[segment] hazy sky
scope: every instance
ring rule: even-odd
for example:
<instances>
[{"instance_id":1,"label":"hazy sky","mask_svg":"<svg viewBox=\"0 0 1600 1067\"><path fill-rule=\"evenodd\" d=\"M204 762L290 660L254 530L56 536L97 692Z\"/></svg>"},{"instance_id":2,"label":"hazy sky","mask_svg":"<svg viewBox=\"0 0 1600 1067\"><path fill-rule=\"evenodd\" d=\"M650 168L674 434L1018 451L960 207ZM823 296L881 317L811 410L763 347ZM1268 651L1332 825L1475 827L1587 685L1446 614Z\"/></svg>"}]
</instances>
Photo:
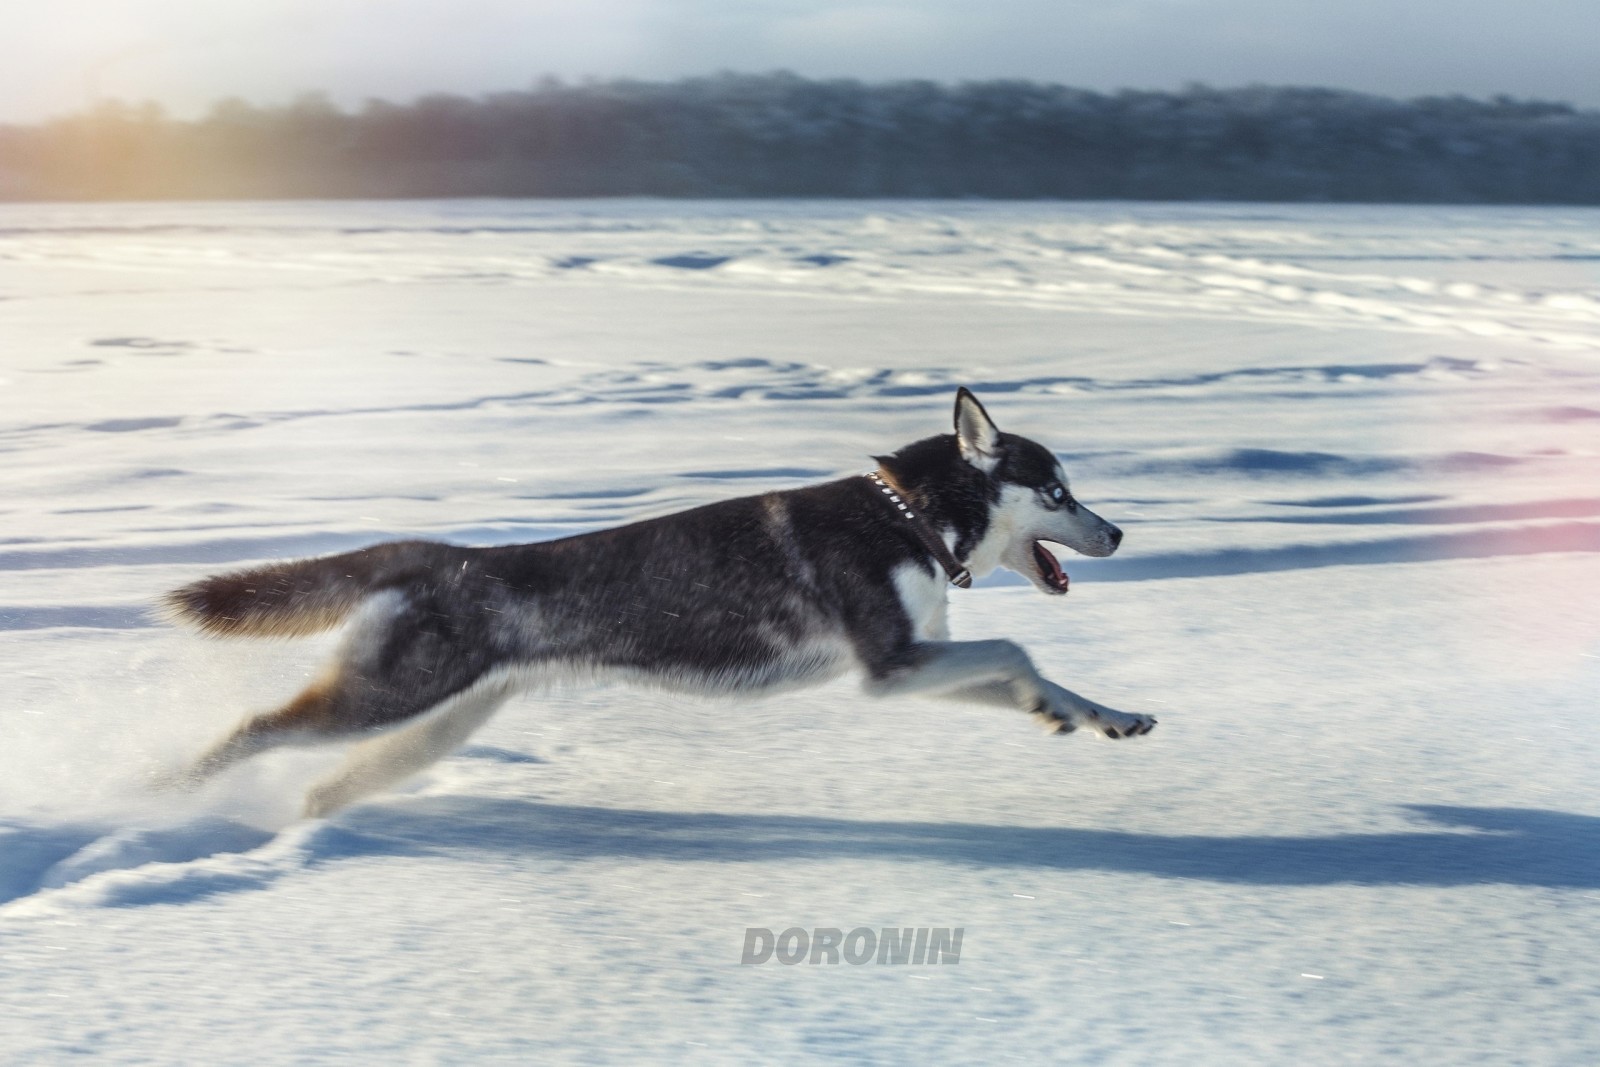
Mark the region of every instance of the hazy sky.
<instances>
[{"instance_id":1,"label":"hazy sky","mask_svg":"<svg viewBox=\"0 0 1600 1067\"><path fill-rule=\"evenodd\" d=\"M1481 96L1500 92L1600 106L1600 0L909 0L846 3L841 0L0 0L0 121L24 121L79 109L100 96L155 100L186 116L227 95L278 103L306 90L323 90L345 105L375 96L402 101L431 90L471 94L528 87L539 75L662 78L729 70L756 72L784 69L815 77L974 79L1017 76L1097 89L1181 87L1185 82L1327 85L1401 96L1457 92Z\"/></svg>"}]
</instances>

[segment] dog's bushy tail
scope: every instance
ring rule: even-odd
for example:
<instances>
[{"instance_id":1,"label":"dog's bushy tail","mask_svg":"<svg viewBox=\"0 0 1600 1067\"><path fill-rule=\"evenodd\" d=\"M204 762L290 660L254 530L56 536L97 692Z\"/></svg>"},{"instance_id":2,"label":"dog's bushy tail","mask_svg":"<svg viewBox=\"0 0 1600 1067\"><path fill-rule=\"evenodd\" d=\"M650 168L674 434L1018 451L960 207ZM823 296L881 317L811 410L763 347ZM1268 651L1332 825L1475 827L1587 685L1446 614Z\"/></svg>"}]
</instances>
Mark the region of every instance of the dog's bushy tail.
<instances>
[{"instance_id":1,"label":"dog's bushy tail","mask_svg":"<svg viewBox=\"0 0 1600 1067\"><path fill-rule=\"evenodd\" d=\"M281 562L206 578L167 593L162 599L162 611L173 621L191 625L212 636L297 637L334 628L370 594L405 584L443 562L445 554L460 554L463 550L435 542L410 541L384 544L344 554Z\"/></svg>"}]
</instances>

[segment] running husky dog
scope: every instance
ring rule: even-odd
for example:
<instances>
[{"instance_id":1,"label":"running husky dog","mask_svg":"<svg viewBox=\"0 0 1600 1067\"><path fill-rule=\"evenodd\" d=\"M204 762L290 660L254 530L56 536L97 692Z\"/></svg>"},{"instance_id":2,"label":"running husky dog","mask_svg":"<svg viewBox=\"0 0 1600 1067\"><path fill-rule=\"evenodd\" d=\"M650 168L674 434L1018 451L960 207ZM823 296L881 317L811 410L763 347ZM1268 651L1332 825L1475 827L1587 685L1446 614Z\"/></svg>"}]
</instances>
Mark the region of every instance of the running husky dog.
<instances>
[{"instance_id":1,"label":"running husky dog","mask_svg":"<svg viewBox=\"0 0 1600 1067\"><path fill-rule=\"evenodd\" d=\"M824 681L856 667L871 695L928 694L1018 709L1063 734L1084 725L1111 739L1148 733L1156 719L1109 709L1043 678L1022 648L1008 640L950 641L946 623L946 581L962 586L1002 565L1025 575L1044 594L1065 595L1069 582L1046 541L1102 558L1116 551L1123 533L1076 501L1056 457L1039 443L998 430L977 398L963 387L955 401L955 433L926 438L880 458L877 472L810 487L731 500L607 530L543 543L479 548L411 540L208 578L166 595L170 615L211 635L293 637L351 622L340 653L321 678L279 710L253 717L200 758L183 780L194 784L245 758L275 747L364 737L333 776L310 791L304 811L320 816L417 772L457 748L511 693L537 684L602 677L702 693L765 692Z\"/></svg>"}]
</instances>

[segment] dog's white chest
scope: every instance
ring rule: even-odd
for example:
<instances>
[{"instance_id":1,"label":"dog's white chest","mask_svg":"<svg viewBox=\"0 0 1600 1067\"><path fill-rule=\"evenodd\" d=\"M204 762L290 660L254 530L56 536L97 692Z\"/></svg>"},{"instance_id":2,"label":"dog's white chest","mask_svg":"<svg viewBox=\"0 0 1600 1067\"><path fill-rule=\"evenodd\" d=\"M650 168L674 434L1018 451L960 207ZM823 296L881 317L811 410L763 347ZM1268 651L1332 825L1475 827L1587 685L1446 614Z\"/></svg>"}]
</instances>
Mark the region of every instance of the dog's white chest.
<instances>
[{"instance_id":1,"label":"dog's white chest","mask_svg":"<svg viewBox=\"0 0 1600 1067\"><path fill-rule=\"evenodd\" d=\"M947 616L947 582L941 575L933 574L914 564L904 564L893 572L893 581L900 600L913 627L915 637L920 640L949 640Z\"/></svg>"}]
</instances>

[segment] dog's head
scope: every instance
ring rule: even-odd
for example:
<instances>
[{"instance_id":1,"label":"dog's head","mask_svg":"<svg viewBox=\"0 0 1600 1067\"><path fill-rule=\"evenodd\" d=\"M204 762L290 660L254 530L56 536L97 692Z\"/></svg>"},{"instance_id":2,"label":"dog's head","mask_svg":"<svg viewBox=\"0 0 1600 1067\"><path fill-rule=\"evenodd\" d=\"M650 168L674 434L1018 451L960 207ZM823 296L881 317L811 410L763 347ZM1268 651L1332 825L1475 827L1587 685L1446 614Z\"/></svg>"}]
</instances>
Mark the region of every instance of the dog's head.
<instances>
[{"instance_id":1,"label":"dog's head","mask_svg":"<svg viewBox=\"0 0 1600 1067\"><path fill-rule=\"evenodd\" d=\"M1055 596L1067 593L1068 578L1048 545L1060 545L1090 557L1105 557L1115 552L1122 539L1122 530L1090 511L1073 496L1064 469L1050 450L1027 438L1000 431L976 397L964 386L957 394L954 413L955 439L961 462L982 476L989 520L967 553L967 564L975 575L985 574L999 564L1029 578L1038 590Z\"/></svg>"}]
</instances>

